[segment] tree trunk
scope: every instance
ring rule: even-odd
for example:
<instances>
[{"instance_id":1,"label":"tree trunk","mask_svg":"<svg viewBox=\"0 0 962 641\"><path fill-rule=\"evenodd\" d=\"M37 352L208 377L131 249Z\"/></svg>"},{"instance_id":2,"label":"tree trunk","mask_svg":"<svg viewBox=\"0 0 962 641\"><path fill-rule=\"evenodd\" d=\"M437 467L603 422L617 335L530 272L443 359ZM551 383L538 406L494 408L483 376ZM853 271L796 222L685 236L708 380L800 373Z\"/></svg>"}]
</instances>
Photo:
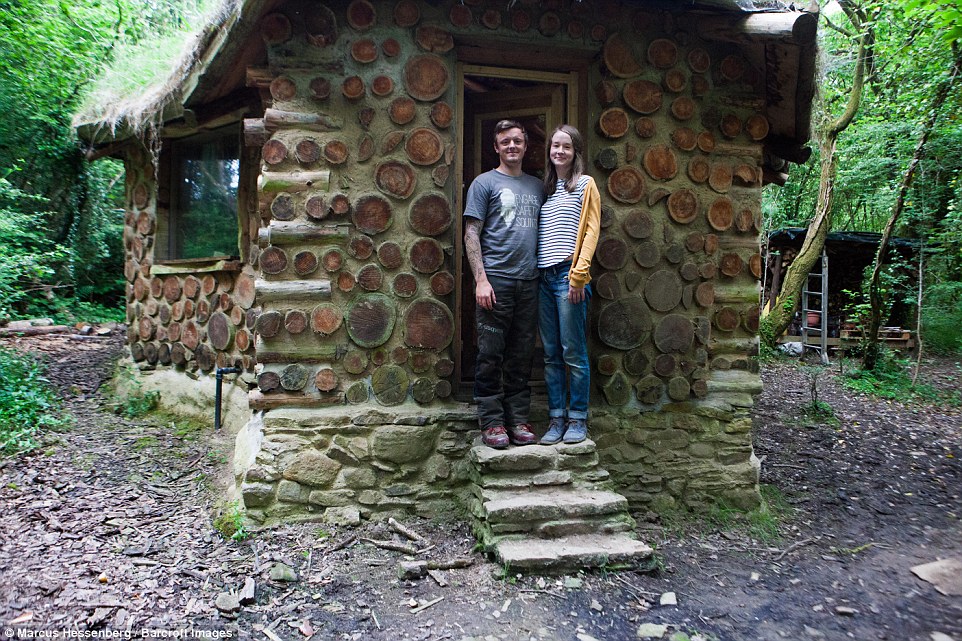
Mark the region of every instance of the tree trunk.
<instances>
[{"instance_id":1,"label":"tree trunk","mask_svg":"<svg viewBox=\"0 0 962 641\"><path fill-rule=\"evenodd\" d=\"M858 110L864 85L866 62L870 50L867 44L870 40L872 26L867 26L859 47L852 89L844 113L824 129L821 135L820 148L821 176L815 215L810 223L802 246L795 259L788 268L780 290L766 314L761 319L760 339L770 348L774 348L779 338L789 326L799 305L801 291L813 266L820 256L831 225L835 182L837 173L836 144L839 134L848 127Z\"/></svg>"},{"instance_id":2,"label":"tree trunk","mask_svg":"<svg viewBox=\"0 0 962 641\"><path fill-rule=\"evenodd\" d=\"M862 364L862 370L875 370L880 353L880 346L877 335L881 324L882 296L880 289L881 272L883 267L888 243L898 220L904 208L905 198L923 154L929 137L933 130L943 105L962 68L962 48L956 48L956 55L949 74L939 86L934 96L929 114L924 124L912 158L905 172L892 213L884 229L876 256L869 288L870 313Z\"/></svg>"}]
</instances>

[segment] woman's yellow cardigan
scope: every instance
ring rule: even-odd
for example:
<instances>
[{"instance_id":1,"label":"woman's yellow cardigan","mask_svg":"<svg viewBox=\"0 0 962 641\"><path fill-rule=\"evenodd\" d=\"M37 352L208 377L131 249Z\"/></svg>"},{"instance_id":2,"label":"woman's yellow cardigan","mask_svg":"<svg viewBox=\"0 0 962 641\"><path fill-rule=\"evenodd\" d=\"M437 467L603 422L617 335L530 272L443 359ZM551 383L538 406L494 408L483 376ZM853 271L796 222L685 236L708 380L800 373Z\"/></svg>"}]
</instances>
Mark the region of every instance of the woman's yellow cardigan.
<instances>
[{"instance_id":1,"label":"woman's yellow cardigan","mask_svg":"<svg viewBox=\"0 0 962 641\"><path fill-rule=\"evenodd\" d=\"M597 186L593 178L589 176L583 194L583 201L576 244L572 257L572 265L569 271L569 284L573 287L582 288L590 282L591 277L589 272L592 260L599 238L601 226L601 215L600 194Z\"/></svg>"}]
</instances>

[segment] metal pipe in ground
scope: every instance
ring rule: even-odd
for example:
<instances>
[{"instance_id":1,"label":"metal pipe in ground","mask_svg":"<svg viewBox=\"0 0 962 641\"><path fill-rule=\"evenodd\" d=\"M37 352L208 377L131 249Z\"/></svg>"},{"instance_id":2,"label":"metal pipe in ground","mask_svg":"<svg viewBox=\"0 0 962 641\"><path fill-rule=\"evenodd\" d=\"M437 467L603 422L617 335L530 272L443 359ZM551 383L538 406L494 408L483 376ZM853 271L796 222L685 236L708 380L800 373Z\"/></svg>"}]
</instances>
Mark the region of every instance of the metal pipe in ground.
<instances>
[{"instance_id":1,"label":"metal pipe in ground","mask_svg":"<svg viewBox=\"0 0 962 641\"><path fill-rule=\"evenodd\" d=\"M214 426L215 430L219 430L221 426L221 415L222 393L223 378L224 374L234 374L242 372L240 368L232 367L217 368L215 375L216 384L215 387L215 409Z\"/></svg>"}]
</instances>

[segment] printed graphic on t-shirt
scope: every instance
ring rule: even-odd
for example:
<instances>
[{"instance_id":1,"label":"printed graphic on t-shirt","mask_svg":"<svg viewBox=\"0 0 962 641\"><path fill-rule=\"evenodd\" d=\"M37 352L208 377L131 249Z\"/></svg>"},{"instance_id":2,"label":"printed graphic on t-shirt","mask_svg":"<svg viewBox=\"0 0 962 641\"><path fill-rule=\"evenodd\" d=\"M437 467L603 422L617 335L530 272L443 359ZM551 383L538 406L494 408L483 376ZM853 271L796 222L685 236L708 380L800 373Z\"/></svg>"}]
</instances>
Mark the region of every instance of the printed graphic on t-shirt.
<instances>
[{"instance_id":1,"label":"printed graphic on t-shirt","mask_svg":"<svg viewBox=\"0 0 962 641\"><path fill-rule=\"evenodd\" d=\"M509 188L503 188L500 193L500 204L499 213L504 222L507 227L512 227L514 221L517 213L517 199L515 194Z\"/></svg>"}]
</instances>

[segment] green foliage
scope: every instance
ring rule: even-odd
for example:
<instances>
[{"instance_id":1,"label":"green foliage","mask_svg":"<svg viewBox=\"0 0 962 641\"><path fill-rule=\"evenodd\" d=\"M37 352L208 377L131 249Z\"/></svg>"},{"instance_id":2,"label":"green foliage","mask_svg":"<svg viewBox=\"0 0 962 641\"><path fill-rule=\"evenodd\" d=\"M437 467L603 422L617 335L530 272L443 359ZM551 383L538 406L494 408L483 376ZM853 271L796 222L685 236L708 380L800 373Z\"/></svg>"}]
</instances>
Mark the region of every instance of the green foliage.
<instances>
[{"instance_id":1,"label":"green foliage","mask_svg":"<svg viewBox=\"0 0 962 641\"><path fill-rule=\"evenodd\" d=\"M886 399L904 401L915 401L956 405L962 403L962 395L957 391L952 395L948 395L928 384L922 383L913 385L910 373L911 364L908 359L901 357L897 352L883 348L880 353L876 368L870 371L854 368L847 371L841 378L842 384L849 389Z\"/></svg>"},{"instance_id":2,"label":"green foliage","mask_svg":"<svg viewBox=\"0 0 962 641\"><path fill-rule=\"evenodd\" d=\"M41 433L46 430L61 430L72 426L74 420L62 410L59 399L43 375L43 366L31 357L13 351L0 348L0 453L7 455L34 449L39 446Z\"/></svg>"},{"instance_id":3,"label":"green foliage","mask_svg":"<svg viewBox=\"0 0 962 641\"><path fill-rule=\"evenodd\" d=\"M939 354L962 354L962 282L950 281L931 285L925 293L922 314L922 335L926 349Z\"/></svg>"},{"instance_id":4,"label":"green foliage","mask_svg":"<svg viewBox=\"0 0 962 641\"><path fill-rule=\"evenodd\" d=\"M0 15L0 125L0 318L51 316L62 322L120 320L124 294L122 281L123 167L116 161L105 160L89 165L73 132L71 118L92 83L121 50L140 42L150 43L144 50L155 51L162 34L176 34L176 39L183 43L183 31L196 24L187 18L197 13L197 0L157 3L152 0L117 0L107 3L64 3L57 0L38 0L31 2L4 3ZM149 66L169 73L170 64Z\"/></svg>"},{"instance_id":5,"label":"green foliage","mask_svg":"<svg viewBox=\"0 0 962 641\"><path fill-rule=\"evenodd\" d=\"M221 507L213 522L214 528L225 538L237 541L241 541L249 538L250 534L246 527L244 511L239 502L235 500L227 503Z\"/></svg>"},{"instance_id":6,"label":"green foliage","mask_svg":"<svg viewBox=\"0 0 962 641\"><path fill-rule=\"evenodd\" d=\"M747 511L734 506L724 500L719 500L706 513L695 513L676 508L659 510L659 515L665 530L681 537L687 533L700 537L707 530L740 533L767 542L779 540L780 536L778 528L779 522L789 517L792 509L781 491L773 485L760 484L759 489L763 503L757 508Z\"/></svg>"},{"instance_id":7,"label":"green foliage","mask_svg":"<svg viewBox=\"0 0 962 641\"><path fill-rule=\"evenodd\" d=\"M127 367L120 367L115 375L111 397L106 406L115 414L129 418L140 418L158 409L161 394L157 391L145 391L134 370Z\"/></svg>"}]
</instances>

